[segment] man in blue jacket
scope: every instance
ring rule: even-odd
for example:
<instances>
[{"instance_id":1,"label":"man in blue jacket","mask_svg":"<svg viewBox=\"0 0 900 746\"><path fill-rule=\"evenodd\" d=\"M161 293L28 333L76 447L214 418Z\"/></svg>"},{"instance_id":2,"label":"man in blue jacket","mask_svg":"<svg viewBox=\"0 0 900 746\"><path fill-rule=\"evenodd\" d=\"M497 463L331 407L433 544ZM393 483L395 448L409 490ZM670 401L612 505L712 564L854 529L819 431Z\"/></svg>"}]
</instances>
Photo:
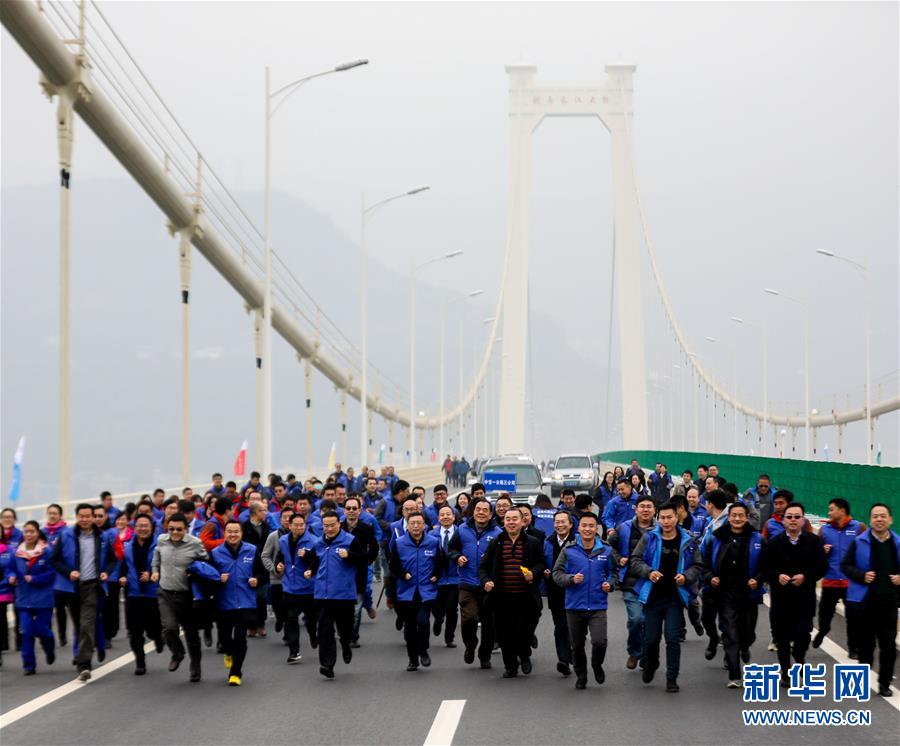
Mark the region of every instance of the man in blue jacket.
<instances>
[{"instance_id":1,"label":"man in blue jacket","mask_svg":"<svg viewBox=\"0 0 900 746\"><path fill-rule=\"evenodd\" d=\"M486 606L486 594L479 582L479 566L490 543L500 534L501 530L493 520L490 503L483 497L473 499L473 517L461 525L450 541L448 556L450 562L456 564L459 569L459 596L462 637L465 649L464 660L467 664L474 663L476 648L482 669L490 669L495 630L493 610ZM481 625L481 643L479 647L478 631L479 621Z\"/></svg>"},{"instance_id":2,"label":"man in blue jacket","mask_svg":"<svg viewBox=\"0 0 900 746\"><path fill-rule=\"evenodd\" d=\"M565 607L572 649L573 667L576 675L575 688L580 690L585 688L587 683L587 662L585 647L588 630L591 637L591 665L597 685L602 685L606 679L603 667L607 645L607 597L617 584L618 558L614 549L597 537L599 525L597 518L593 513L584 513L579 522L577 530L581 541L569 543L561 549L554 565L552 576L557 586L565 589Z\"/></svg>"},{"instance_id":3,"label":"man in blue jacket","mask_svg":"<svg viewBox=\"0 0 900 746\"><path fill-rule=\"evenodd\" d=\"M356 582L358 567L366 562L366 554L356 538L341 529L340 518L336 512L328 511L321 517L323 534L315 542L304 576L308 579L315 578L314 595L317 618L317 634L319 647L320 673L327 678L333 679L336 656L335 626L339 636L344 664L349 664L353 658L351 645L353 630L354 608L357 597Z\"/></svg>"},{"instance_id":4,"label":"man in blue jacket","mask_svg":"<svg viewBox=\"0 0 900 746\"><path fill-rule=\"evenodd\" d=\"M449 561L449 549L450 543L457 530L455 523L455 510L445 503L438 512L438 525L430 532L440 543L442 563L438 582L437 595L432 608L434 619L433 633L439 637L443 628L445 644L449 648L456 648L455 637L458 621L459 583L459 569L457 564Z\"/></svg>"},{"instance_id":5,"label":"man in blue jacket","mask_svg":"<svg viewBox=\"0 0 900 746\"><path fill-rule=\"evenodd\" d=\"M644 607L644 645L643 656L645 663L642 680L649 685L659 665L659 647L664 628L666 641L666 691L673 694L679 691L677 680L680 667L680 635L683 624L683 609L690 601L689 589L700 576L702 568L699 550L693 536L677 525L677 507L668 501L658 508L657 519L658 525L642 537L631 558L632 567L639 580L635 589Z\"/></svg>"},{"instance_id":6,"label":"man in blue jacket","mask_svg":"<svg viewBox=\"0 0 900 746\"><path fill-rule=\"evenodd\" d=\"M417 671L420 663L424 667L430 667L431 661L428 651L430 630L429 625L430 609L437 595L437 581L441 569L439 541L436 537L425 532L425 519L421 512L415 511L406 517L407 531L392 545L389 563L392 575L396 578L396 602L398 613L403 621L404 635L409 661L407 671Z\"/></svg>"},{"instance_id":7,"label":"man in blue jacket","mask_svg":"<svg viewBox=\"0 0 900 746\"><path fill-rule=\"evenodd\" d=\"M897 611L900 600L900 535L892 531L892 511L886 504L877 503L870 509L870 528L855 539L846 552L840 568L849 579L848 596L848 620L855 629L854 635L859 647L859 663L873 665L874 653L876 640L879 648L879 696L892 696L891 684L896 660Z\"/></svg>"},{"instance_id":8,"label":"man in blue jacket","mask_svg":"<svg viewBox=\"0 0 900 746\"><path fill-rule=\"evenodd\" d=\"M621 477L616 486L617 496L608 502L602 517L602 523L610 533L615 532L617 526L633 518L636 508L637 496L630 481ZM608 540L612 541L612 537L608 536Z\"/></svg>"},{"instance_id":9,"label":"man in blue jacket","mask_svg":"<svg viewBox=\"0 0 900 746\"><path fill-rule=\"evenodd\" d=\"M318 646L313 592L315 584L312 579L305 576L317 537L307 530L306 519L301 513L294 513L290 520L290 532L278 538L278 550L275 557L276 571L282 578L282 589L286 618L284 630L289 652L287 664L295 664L301 662L299 616L303 614L310 645L314 650Z\"/></svg>"},{"instance_id":10,"label":"man in blue jacket","mask_svg":"<svg viewBox=\"0 0 900 746\"><path fill-rule=\"evenodd\" d=\"M134 520L134 537L124 545L124 556L120 565L120 586L126 588L126 625L128 629L130 646L135 656L135 675L144 675L146 671L146 660L144 650L145 636L155 642L156 653L163 653L164 645L158 602L158 583L151 581L152 560L157 541L152 520L149 516L141 515Z\"/></svg>"},{"instance_id":11,"label":"man in blue jacket","mask_svg":"<svg viewBox=\"0 0 900 746\"><path fill-rule=\"evenodd\" d=\"M98 613L105 593L105 584L116 563L116 557L109 544L107 535L94 524L93 507L85 502L76 506L76 525L67 527L60 532L60 537L53 547L51 563L63 582L65 591L76 594L77 605L76 632L78 647L76 658L80 681L88 681L91 677L91 663L96 641Z\"/></svg>"},{"instance_id":12,"label":"man in blue jacket","mask_svg":"<svg viewBox=\"0 0 900 746\"><path fill-rule=\"evenodd\" d=\"M228 686L240 686L242 682L242 667L247 651L247 630L256 625L257 593L258 579L255 570L257 559L257 547L250 543L242 541L242 527L239 521L231 520L225 524L225 541L212 551L210 560L219 572L222 586L217 594L218 622L219 638L222 643L224 654L224 665L229 671Z\"/></svg>"},{"instance_id":13,"label":"man in blue jacket","mask_svg":"<svg viewBox=\"0 0 900 746\"><path fill-rule=\"evenodd\" d=\"M840 498L830 500L828 507L828 521L820 530L820 535L828 561L828 568L822 581L818 615L818 631L812 642L812 648L818 648L829 633L838 600L842 600L846 609L846 597L849 580L839 567L848 548L865 529L865 524L853 519L850 514L850 506L847 500ZM856 657L858 649L854 635L853 625L847 624L847 645L852 657Z\"/></svg>"}]
</instances>

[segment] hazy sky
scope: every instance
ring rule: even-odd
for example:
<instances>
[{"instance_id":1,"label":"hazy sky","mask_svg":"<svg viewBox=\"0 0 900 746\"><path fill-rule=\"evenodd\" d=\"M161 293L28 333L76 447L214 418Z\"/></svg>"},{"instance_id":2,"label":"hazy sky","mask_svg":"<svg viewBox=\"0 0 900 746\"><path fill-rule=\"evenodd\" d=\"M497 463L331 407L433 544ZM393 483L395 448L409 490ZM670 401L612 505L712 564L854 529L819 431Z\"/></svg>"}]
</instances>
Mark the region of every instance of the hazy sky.
<instances>
[{"instance_id":1,"label":"hazy sky","mask_svg":"<svg viewBox=\"0 0 900 746\"><path fill-rule=\"evenodd\" d=\"M426 181L433 191L381 213L369 236L369 248L389 266L404 272L411 254L424 258L461 247L467 254L428 279L448 287L497 289L505 231L508 133L505 63L527 61L537 65L539 82L567 84L604 82L603 64L620 59L636 63L634 135L637 165L649 226L677 313L693 347L730 382L732 343L740 344L738 387L761 405L758 337L728 321L731 314L769 323L770 331L770 408L802 409L802 321L793 307L762 295L764 285L789 290L810 304L813 406L830 410L834 395L854 391L854 405L862 402L863 282L848 269L813 253L823 247L869 263L873 309L873 376L882 378L898 369L898 12L896 3L168 3L102 3L110 22L212 164L236 191L262 189L263 67L270 64L275 85L361 56L371 59L367 67L312 82L287 103L275 119L273 184L329 215L355 241L358 236L360 192L378 198ZM567 342L602 368L606 360L612 200L608 134L597 120L560 119L543 122L535 139L531 261L533 306L565 323ZM4 30L2 34L2 186L53 182L56 166L53 109L40 94L34 67ZM127 178L123 170L79 121L74 168L76 179ZM646 308L648 347L662 346L655 290L645 282L634 298ZM879 423L887 460L897 462L897 414ZM326 308L329 278L303 278ZM648 365L658 374L668 363L649 353ZM261 199L247 209L261 219ZM718 348L703 341L708 334L722 341ZM335 267L335 278L355 268Z\"/></svg>"}]
</instances>

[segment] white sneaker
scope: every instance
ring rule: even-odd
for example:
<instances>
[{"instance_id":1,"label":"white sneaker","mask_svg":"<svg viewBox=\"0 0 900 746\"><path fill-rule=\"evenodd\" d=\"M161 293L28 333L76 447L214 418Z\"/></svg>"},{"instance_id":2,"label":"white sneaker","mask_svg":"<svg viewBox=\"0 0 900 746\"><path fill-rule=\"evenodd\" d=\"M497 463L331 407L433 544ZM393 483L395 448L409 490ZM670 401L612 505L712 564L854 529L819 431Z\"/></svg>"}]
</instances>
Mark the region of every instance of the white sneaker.
<instances>
[{"instance_id":1,"label":"white sneaker","mask_svg":"<svg viewBox=\"0 0 900 746\"><path fill-rule=\"evenodd\" d=\"M732 689L736 689L742 687L742 682L736 679L728 680L727 688Z\"/></svg>"},{"instance_id":2,"label":"white sneaker","mask_svg":"<svg viewBox=\"0 0 900 746\"><path fill-rule=\"evenodd\" d=\"M91 679L91 670L82 670L78 676L78 680L82 682L86 682Z\"/></svg>"},{"instance_id":3,"label":"white sneaker","mask_svg":"<svg viewBox=\"0 0 900 746\"><path fill-rule=\"evenodd\" d=\"M774 641L770 641L768 645L767 650L770 651L777 652L777 646L775 642Z\"/></svg>"},{"instance_id":4,"label":"white sneaker","mask_svg":"<svg viewBox=\"0 0 900 746\"><path fill-rule=\"evenodd\" d=\"M287 664L299 664L302 660L302 655L299 653L289 656L287 660Z\"/></svg>"}]
</instances>

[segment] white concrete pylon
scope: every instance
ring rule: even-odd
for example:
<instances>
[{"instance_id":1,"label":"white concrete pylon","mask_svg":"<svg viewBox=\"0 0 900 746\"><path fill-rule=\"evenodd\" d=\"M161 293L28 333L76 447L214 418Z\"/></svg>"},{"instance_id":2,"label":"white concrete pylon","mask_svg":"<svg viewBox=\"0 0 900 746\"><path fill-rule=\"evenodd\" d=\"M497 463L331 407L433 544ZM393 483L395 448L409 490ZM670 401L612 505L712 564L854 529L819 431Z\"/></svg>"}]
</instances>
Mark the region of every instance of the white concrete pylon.
<instances>
[{"instance_id":1,"label":"white concrete pylon","mask_svg":"<svg viewBox=\"0 0 900 746\"><path fill-rule=\"evenodd\" d=\"M508 170L508 235L509 247L503 294L503 341L501 367L498 452L520 452L524 450L524 423L526 390L528 273L528 234L532 172L532 141L534 132L544 118L550 116L595 116L602 121L611 134L615 231L616 290L620 331L620 360L629 362L622 372L623 447L629 449L647 448L648 432L643 316L640 305L631 301L640 295L640 220L633 174L630 137L634 64L606 65L607 83L603 86L573 87L540 87L535 84L536 67L526 63L506 66L509 79L510 146Z\"/></svg>"}]
</instances>

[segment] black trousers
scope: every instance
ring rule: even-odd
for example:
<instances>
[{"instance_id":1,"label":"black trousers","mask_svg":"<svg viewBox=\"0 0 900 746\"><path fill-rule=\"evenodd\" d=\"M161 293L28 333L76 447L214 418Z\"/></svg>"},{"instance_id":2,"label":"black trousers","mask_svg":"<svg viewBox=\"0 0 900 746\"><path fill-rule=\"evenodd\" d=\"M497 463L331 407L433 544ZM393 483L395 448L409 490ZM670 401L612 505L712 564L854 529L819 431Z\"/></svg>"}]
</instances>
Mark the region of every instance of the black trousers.
<instances>
[{"instance_id":1,"label":"black trousers","mask_svg":"<svg viewBox=\"0 0 900 746\"><path fill-rule=\"evenodd\" d=\"M493 601L496 628L500 644L505 670L518 670L519 662L531 656L531 641L535 625L536 610L534 597L528 592L521 593L497 593Z\"/></svg>"},{"instance_id":2,"label":"black trousers","mask_svg":"<svg viewBox=\"0 0 900 746\"><path fill-rule=\"evenodd\" d=\"M572 664L572 645L570 639L570 630L568 618L564 605L564 594L552 592L547 595L547 602L552 617L557 661L567 664Z\"/></svg>"},{"instance_id":3,"label":"black trousers","mask_svg":"<svg viewBox=\"0 0 900 746\"><path fill-rule=\"evenodd\" d=\"M317 641L317 621L312 594L304 595L298 595L287 593L282 594L285 612L285 636L288 644L290 656L300 653L300 632L299 619L301 612L304 617L304 622L309 638L312 647Z\"/></svg>"},{"instance_id":4,"label":"black trousers","mask_svg":"<svg viewBox=\"0 0 900 746\"><path fill-rule=\"evenodd\" d=\"M229 671L229 676L242 676L242 666L245 660L247 651L247 632L257 621L257 612L256 608L227 610L218 612L217 624L219 632L219 640L223 647L223 653L232 657L232 664Z\"/></svg>"},{"instance_id":5,"label":"black trousers","mask_svg":"<svg viewBox=\"0 0 900 746\"><path fill-rule=\"evenodd\" d=\"M423 601L416 591L413 601L396 601L398 613L403 621L404 638L409 660L418 663L420 655L428 650L430 637L429 621L431 606L431 602Z\"/></svg>"},{"instance_id":6,"label":"black trousers","mask_svg":"<svg viewBox=\"0 0 900 746\"><path fill-rule=\"evenodd\" d=\"M477 647L479 661L490 661L495 637L495 616L489 604L486 605L486 592L480 589L459 588L459 598L461 622L461 634L466 649L474 651ZM479 620L481 624L481 643L479 647L478 630Z\"/></svg>"},{"instance_id":7,"label":"black trousers","mask_svg":"<svg viewBox=\"0 0 900 746\"><path fill-rule=\"evenodd\" d=\"M62 642L67 636L67 611L72 620L73 632L72 638L77 641L78 631L78 611L77 594L73 592L61 591L55 591L55 603L58 633L62 645L66 643Z\"/></svg>"},{"instance_id":8,"label":"black trousers","mask_svg":"<svg viewBox=\"0 0 900 746\"><path fill-rule=\"evenodd\" d=\"M281 583L272 583L270 585L272 608L277 623L285 624L286 616L283 594L283 589Z\"/></svg>"},{"instance_id":9,"label":"black trousers","mask_svg":"<svg viewBox=\"0 0 900 746\"><path fill-rule=\"evenodd\" d=\"M126 597L126 624L128 631L130 648L134 653L137 664L141 667L145 666L145 654L144 650L145 636L154 642L162 637L162 629L157 598L135 596L137 597Z\"/></svg>"},{"instance_id":10,"label":"black trousers","mask_svg":"<svg viewBox=\"0 0 900 746\"><path fill-rule=\"evenodd\" d=\"M831 587L822 587L818 610L818 630L821 635L826 635L830 632L838 601L844 601L845 615L849 616L846 600L847 588ZM857 651L858 645L855 636L855 629L846 618L846 627L848 651Z\"/></svg>"},{"instance_id":11,"label":"black trousers","mask_svg":"<svg viewBox=\"0 0 900 746\"><path fill-rule=\"evenodd\" d=\"M799 596L791 597L780 594L771 596L771 611L770 619L772 623L773 638L777 648L778 659L783 675L787 675L791 665L791 657L797 663L805 663L806 654L810 643L813 618L815 611L815 597Z\"/></svg>"},{"instance_id":12,"label":"black trousers","mask_svg":"<svg viewBox=\"0 0 900 746\"><path fill-rule=\"evenodd\" d=\"M249 629L265 629L268 615L267 608L267 593L269 585L259 583L256 588L256 605Z\"/></svg>"},{"instance_id":13,"label":"black trousers","mask_svg":"<svg viewBox=\"0 0 900 746\"><path fill-rule=\"evenodd\" d=\"M78 650L76 658L78 671L90 670L92 658L96 644L97 626L97 619L100 607L105 597L99 581L95 580L81 581L77 584L78 590L75 595L77 604L77 630Z\"/></svg>"},{"instance_id":14,"label":"black trousers","mask_svg":"<svg viewBox=\"0 0 900 746\"><path fill-rule=\"evenodd\" d=\"M717 618L719 611L720 595L718 591L706 589L701 593L701 600L702 606L700 620L703 627L710 641L710 645L718 644L719 640L719 635L716 624Z\"/></svg>"},{"instance_id":15,"label":"black trousers","mask_svg":"<svg viewBox=\"0 0 900 746\"><path fill-rule=\"evenodd\" d=\"M184 629L185 637L187 644L187 653L191 662L191 668L195 670L199 669L201 657L201 652L199 632L200 627L193 606L193 599L190 591L166 591L160 588L158 596L160 617L165 641L174 658L180 660L184 658L185 652L185 647L182 643L179 634L179 627Z\"/></svg>"},{"instance_id":16,"label":"black trousers","mask_svg":"<svg viewBox=\"0 0 900 746\"><path fill-rule=\"evenodd\" d=\"M728 666L730 680L741 679L741 667L740 652L751 647L756 638L755 630L758 616L758 604L749 594L745 593L734 594L726 593L721 596L719 607L719 627L721 632L725 655L725 661Z\"/></svg>"},{"instance_id":17,"label":"black trousers","mask_svg":"<svg viewBox=\"0 0 900 746\"><path fill-rule=\"evenodd\" d=\"M314 603L317 617L317 629L319 657L320 665L329 669L333 669L337 659L335 628L342 648L349 648L352 638L355 600L346 600L316 599Z\"/></svg>"},{"instance_id":18,"label":"black trousers","mask_svg":"<svg viewBox=\"0 0 900 746\"><path fill-rule=\"evenodd\" d=\"M437 591L437 598L432 604L432 612L435 622L444 624L444 640L448 644L454 641L458 623L459 585L439 585Z\"/></svg>"},{"instance_id":19,"label":"black trousers","mask_svg":"<svg viewBox=\"0 0 900 746\"><path fill-rule=\"evenodd\" d=\"M110 581L108 584L107 593L103 602L102 621L105 637L107 642L113 639L118 633L120 626L120 587L117 582Z\"/></svg>"},{"instance_id":20,"label":"black trousers","mask_svg":"<svg viewBox=\"0 0 900 746\"><path fill-rule=\"evenodd\" d=\"M874 661L874 650L877 642L879 650L879 667L878 676L879 684L883 687L889 686L893 676L896 659L895 639L897 631L897 604L893 597L885 600L874 598L859 604L854 603L848 604L849 624L854 628L854 636L858 644L859 663L872 665ZM873 595L870 589L869 596Z\"/></svg>"},{"instance_id":21,"label":"black trousers","mask_svg":"<svg viewBox=\"0 0 900 746\"><path fill-rule=\"evenodd\" d=\"M587 658L585 648L588 631L590 631L591 643L591 667L596 672L604 663L607 646L607 614L606 610L585 611L571 610L566 612L566 617L571 645L574 672L580 678L585 677L587 673Z\"/></svg>"}]
</instances>

